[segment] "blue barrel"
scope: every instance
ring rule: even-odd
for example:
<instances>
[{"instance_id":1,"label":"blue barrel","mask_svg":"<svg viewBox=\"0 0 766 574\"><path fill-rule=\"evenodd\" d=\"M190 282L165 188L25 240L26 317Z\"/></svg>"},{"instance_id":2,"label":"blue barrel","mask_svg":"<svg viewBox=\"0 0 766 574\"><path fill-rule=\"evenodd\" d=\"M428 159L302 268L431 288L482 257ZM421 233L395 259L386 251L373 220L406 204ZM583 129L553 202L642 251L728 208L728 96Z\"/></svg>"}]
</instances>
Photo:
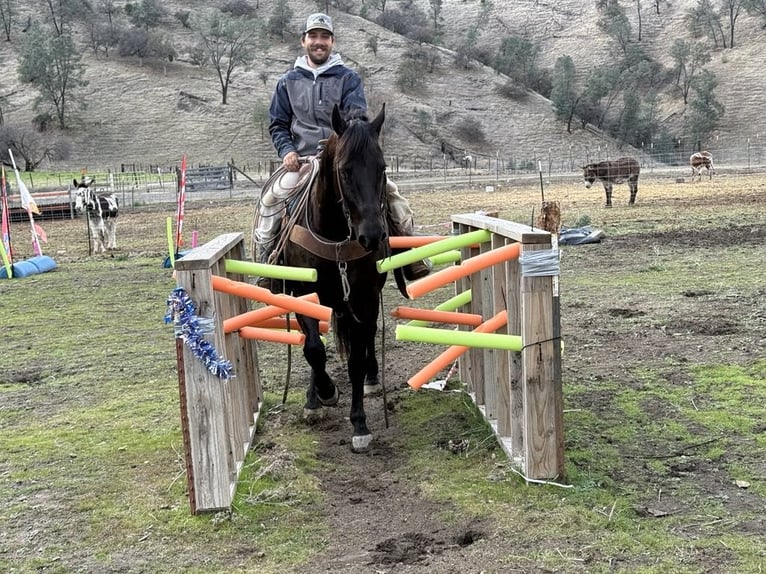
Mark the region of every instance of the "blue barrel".
<instances>
[{"instance_id":1,"label":"blue barrel","mask_svg":"<svg viewBox=\"0 0 766 574\"><path fill-rule=\"evenodd\" d=\"M40 274L46 272L56 269L56 263L51 257L43 255L31 257L28 261L34 264Z\"/></svg>"},{"instance_id":2,"label":"blue barrel","mask_svg":"<svg viewBox=\"0 0 766 574\"><path fill-rule=\"evenodd\" d=\"M12 265L13 278L18 278L25 277L39 273L39 271L35 264L27 260L17 262Z\"/></svg>"}]
</instances>

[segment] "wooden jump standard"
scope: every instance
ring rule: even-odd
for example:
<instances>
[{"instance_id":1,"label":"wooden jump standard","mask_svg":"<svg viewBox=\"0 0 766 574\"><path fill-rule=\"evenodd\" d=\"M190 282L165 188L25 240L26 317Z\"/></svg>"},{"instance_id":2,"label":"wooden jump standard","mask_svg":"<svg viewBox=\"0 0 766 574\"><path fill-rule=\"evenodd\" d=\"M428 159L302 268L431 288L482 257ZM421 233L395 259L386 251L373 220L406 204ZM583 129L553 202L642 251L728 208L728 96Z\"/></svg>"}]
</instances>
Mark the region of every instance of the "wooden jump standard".
<instances>
[{"instance_id":1,"label":"wooden jump standard","mask_svg":"<svg viewBox=\"0 0 766 574\"><path fill-rule=\"evenodd\" d=\"M478 214L465 214L452 216L453 232L462 234L479 229L492 231L492 241L463 249L463 259L516 242L521 243L520 257L486 269L456 282L456 293L471 287L473 297L464 310L477 314L488 320L501 310L508 310L508 323L497 332L508 334L521 334L523 347L519 353L488 349L470 348L466 360L460 360L461 379L467 383L475 401L494 430L501 444L513 463L530 479L551 479L564 477L563 399L562 386L559 293L558 274L549 276L524 276L520 262L530 252L553 249L551 233L528 226Z\"/></svg>"},{"instance_id":2,"label":"wooden jump standard","mask_svg":"<svg viewBox=\"0 0 766 574\"><path fill-rule=\"evenodd\" d=\"M214 330L205 337L232 365L233 377L224 381L208 371L204 364L195 357L180 338L176 340L181 416L189 496L192 513L230 508L236 488L238 476L254 436L263 396L257 365L257 350L255 341L241 336L238 332L224 333L223 321L248 311L247 299L213 290L213 276L227 276L231 279L243 281L244 275L225 272L225 259L245 260L244 234L240 233L224 234L191 251L175 262L177 284L185 290L196 305L197 315L214 321Z\"/></svg>"},{"instance_id":3,"label":"wooden jump standard","mask_svg":"<svg viewBox=\"0 0 766 574\"><path fill-rule=\"evenodd\" d=\"M489 231L488 240L461 248L461 265L409 284L408 291L412 297L419 297L453 281L458 297L470 292L469 300L457 309L468 317L481 316L482 324L477 327L463 322L458 325L461 331L480 333L492 332L508 336L503 348L480 348L479 338L496 336L477 335L475 346L461 347L454 344L438 358L410 380L410 385L417 389L433 372L438 362L459 357L460 377L512 462L527 479L544 480L564 477L565 472L563 442L563 403L561 377L561 350L557 252L553 251L552 236L546 231L480 214L452 215L453 236L468 237ZM541 251L545 261L553 261L556 265L529 266L530 254ZM442 330L430 330L428 338L434 339ZM499 260L494 264L480 264L479 260ZM415 328L406 333L415 340Z\"/></svg>"}]
</instances>

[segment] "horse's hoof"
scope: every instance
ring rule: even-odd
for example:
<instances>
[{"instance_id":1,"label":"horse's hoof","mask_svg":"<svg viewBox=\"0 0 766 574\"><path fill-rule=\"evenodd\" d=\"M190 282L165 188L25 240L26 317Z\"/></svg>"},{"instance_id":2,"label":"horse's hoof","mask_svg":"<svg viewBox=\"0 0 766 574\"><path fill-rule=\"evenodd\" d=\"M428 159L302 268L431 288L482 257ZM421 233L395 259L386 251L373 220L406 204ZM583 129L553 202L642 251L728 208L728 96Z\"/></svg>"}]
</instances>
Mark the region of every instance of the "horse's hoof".
<instances>
[{"instance_id":1,"label":"horse's hoof","mask_svg":"<svg viewBox=\"0 0 766 574\"><path fill-rule=\"evenodd\" d=\"M333 396L328 399L323 399L319 396L318 396L320 403L324 406L334 406L338 403L339 397L339 393L337 385L334 385L334 391Z\"/></svg>"},{"instance_id":2,"label":"horse's hoof","mask_svg":"<svg viewBox=\"0 0 766 574\"><path fill-rule=\"evenodd\" d=\"M373 438L373 434L366 434L368 435L356 436L352 436L352 452L357 453L363 453L369 451L370 444Z\"/></svg>"},{"instance_id":3,"label":"horse's hoof","mask_svg":"<svg viewBox=\"0 0 766 574\"><path fill-rule=\"evenodd\" d=\"M381 391L381 386L378 380L373 380L375 381L370 380L365 382L364 387L364 395L367 396L375 394Z\"/></svg>"},{"instance_id":4,"label":"horse's hoof","mask_svg":"<svg viewBox=\"0 0 766 574\"><path fill-rule=\"evenodd\" d=\"M325 413L321 407L315 409L304 407L303 416L304 420L309 423L313 423L321 420L325 417Z\"/></svg>"}]
</instances>

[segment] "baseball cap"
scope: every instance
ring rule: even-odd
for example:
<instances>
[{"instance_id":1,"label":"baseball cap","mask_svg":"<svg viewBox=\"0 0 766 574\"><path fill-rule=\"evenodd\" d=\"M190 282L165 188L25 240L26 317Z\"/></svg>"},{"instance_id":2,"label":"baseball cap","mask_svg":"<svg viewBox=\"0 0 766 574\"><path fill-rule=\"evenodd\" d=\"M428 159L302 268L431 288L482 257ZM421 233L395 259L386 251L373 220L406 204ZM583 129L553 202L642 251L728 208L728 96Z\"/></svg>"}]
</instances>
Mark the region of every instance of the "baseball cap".
<instances>
[{"instance_id":1,"label":"baseball cap","mask_svg":"<svg viewBox=\"0 0 766 574\"><path fill-rule=\"evenodd\" d=\"M308 32L314 29L320 29L328 31L331 34L333 34L333 26L331 17L323 13L315 13L308 16L304 33Z\"/></svg>"}]
</instances>

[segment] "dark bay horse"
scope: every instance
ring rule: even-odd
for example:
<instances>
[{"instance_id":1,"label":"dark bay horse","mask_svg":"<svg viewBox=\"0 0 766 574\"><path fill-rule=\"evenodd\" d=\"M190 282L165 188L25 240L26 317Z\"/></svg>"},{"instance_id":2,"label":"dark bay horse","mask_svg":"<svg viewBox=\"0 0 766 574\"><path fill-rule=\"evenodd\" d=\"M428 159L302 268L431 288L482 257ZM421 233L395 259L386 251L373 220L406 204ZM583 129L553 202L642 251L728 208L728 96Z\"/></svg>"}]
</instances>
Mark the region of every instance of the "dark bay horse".
<instances>
[{"instance_id":1,"label":"dark bay horse","mask_svg":"<svg viewBox=\"0 0 766 574\"><path fill-rule=\"evenodd\" d=\"M377 272L376 262L389 254L386 212L386 166L379 138L385 115L385 105L372 122L363 117L343 118L336 105L332 115L333 132L320 156L318 171L302 217L291 229L284 251L285 265L315 268L318 273L317 283L287 282L286 289L296 296L316 292L322 304L333 308L333 331L339 353L346 358L351 390L350 420L353 426L352 450L359 452L368 450L372 436L367 426L364 405L364 386L378 383L378 366L375 349L380 294L386 276ZM297 319L305 337L303 352L312 370L304 408L305 418L321 416L322 407L338 403L338 389L326 370L327 356L316 319L298 315Z\"/></svg>"}]
</instances>

